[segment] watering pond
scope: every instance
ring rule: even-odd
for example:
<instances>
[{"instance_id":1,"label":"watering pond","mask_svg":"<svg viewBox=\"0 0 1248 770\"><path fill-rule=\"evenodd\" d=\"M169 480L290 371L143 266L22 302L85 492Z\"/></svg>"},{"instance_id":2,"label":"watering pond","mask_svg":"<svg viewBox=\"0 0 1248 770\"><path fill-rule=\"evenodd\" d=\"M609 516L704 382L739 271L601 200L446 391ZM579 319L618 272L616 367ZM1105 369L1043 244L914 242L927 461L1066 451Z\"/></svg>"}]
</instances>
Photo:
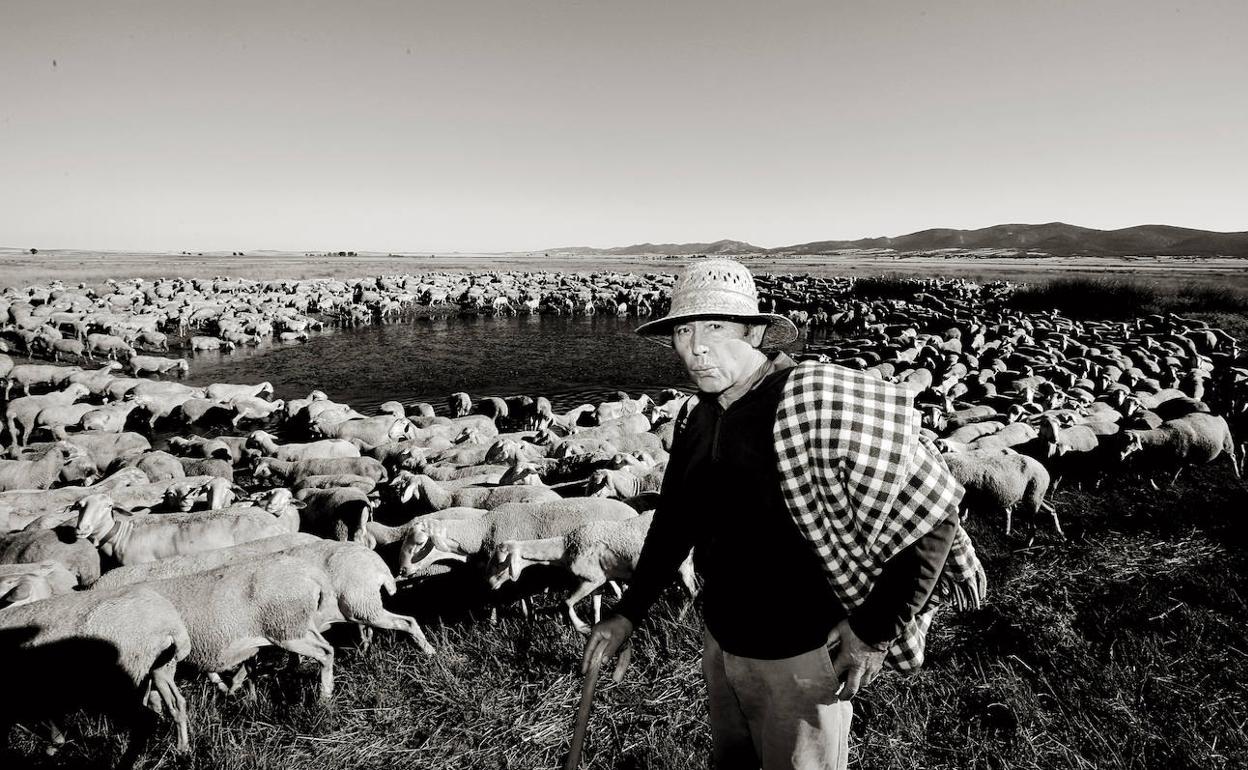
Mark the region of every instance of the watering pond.
<instances>
[{"instance_id":1,"label":"watering pond","mask_svg":"<svg viewBox=\"0 0 1248 770\"><path fill-rule=\"evenodd\" d=\"M483 396L546 395L558 411L624 391L634 397L669 387L687 387L690 381L674 352L634 334L639 319L610 316L574 316L523 315L512 317L472 316L417 317L368 326L328 329L301 343L269 342L228 352L201 352L194 355L186 384L272 382L277 399L302 398L315 388L323 391L333 400L346 402L367 413L383 402L394 400L409 406L419 401L433 404L438 413L445 413L448 395L461 390L476 398Z\"/></svg>"}]
</instances>

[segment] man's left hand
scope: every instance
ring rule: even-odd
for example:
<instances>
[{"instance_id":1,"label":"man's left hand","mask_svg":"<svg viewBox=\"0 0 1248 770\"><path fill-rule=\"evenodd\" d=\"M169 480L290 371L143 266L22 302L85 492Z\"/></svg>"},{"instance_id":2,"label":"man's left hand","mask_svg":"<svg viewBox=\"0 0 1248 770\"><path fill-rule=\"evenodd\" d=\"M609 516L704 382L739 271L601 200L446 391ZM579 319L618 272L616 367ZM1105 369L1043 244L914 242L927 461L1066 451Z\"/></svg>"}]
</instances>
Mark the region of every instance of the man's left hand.
<instances>
[{"instance_id":1,"label":"man's left hand","mask_svg":"<svg viewBox=\"0 0 1248 770\"><path fill-rule=\"evenodd\" d=\"M835 657L832 662L833 674L838 681L844 681L839 693L840 700L848 700L854 697L861 688L869 684L880 672L886 655L887 645L875 646L869 645L861 640L853 631L847 618L838 624L829 635L828 647L839 644Z\"/></svg>"}]
</instances>

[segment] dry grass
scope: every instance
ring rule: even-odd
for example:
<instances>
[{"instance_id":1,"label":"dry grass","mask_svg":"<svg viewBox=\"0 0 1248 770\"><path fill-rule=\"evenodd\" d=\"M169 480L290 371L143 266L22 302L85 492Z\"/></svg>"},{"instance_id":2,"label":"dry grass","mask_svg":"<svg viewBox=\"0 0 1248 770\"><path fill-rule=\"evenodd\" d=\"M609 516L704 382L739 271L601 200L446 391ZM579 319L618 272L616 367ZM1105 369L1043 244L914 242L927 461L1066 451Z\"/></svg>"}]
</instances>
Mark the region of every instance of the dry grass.
<instances>
[{"instance_id":1,"label":"dry grass","mask_svg":"<svg viewBox=\"0 0 1248 770\"><path fill-rule=\"evenodd\" d=\"M1248 613L1247 494L1226 468L1214 466L1159 494L1137 485L1095 492L1062 491L1055 497L1071 538L1004 539L999 521L969 522L992 579L991 603L981 611L943 618L930 641L928 665L914 677L887 675L869 688L856 705L853 767L877 770L912 768L1230 768L1247 766L1248 650L1244 628ZM328 704L314 702L315 670L272 655L255 691L229 699L196 679L185 682L193 716L193 753L177 758L158 740L145 760L149 767L266 769L311 768L546 768L560 765L579 692L580 635L552 616L528 623L506 608L498 625L487 623L484 611L434 614L439 608L462 605L450 583L404 596L403 606L417 610L440 654L426 659L406 641L383 637L366 656L356 652L347 633L338 661L338 692ZM698 662L700 639L696 613L676 621L673 593L638 637L635 663L622 685L604 683L599 692L584 766L592 768L703 768L709 743ZM4 767L88 768L121 755L122 744L99 718L83 718L74 727L85 733L53 760L41 757L37 741L16 733L16 753L0 758Z\"/></svg>"}]
</instances>

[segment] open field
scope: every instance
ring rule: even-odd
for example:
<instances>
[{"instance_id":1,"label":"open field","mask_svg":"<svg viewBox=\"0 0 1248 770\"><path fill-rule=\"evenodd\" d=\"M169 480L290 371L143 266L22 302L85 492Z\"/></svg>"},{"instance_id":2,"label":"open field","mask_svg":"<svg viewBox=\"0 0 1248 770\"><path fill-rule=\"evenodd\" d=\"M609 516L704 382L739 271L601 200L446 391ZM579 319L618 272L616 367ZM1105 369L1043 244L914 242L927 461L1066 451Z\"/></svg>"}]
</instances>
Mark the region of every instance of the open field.
<instances>
[{"instance_id":1,"label":"open field","mask_svg":"<svg viewBox=\"0 0 1248 770\"><path fill-rule=\"evenodd\" d=\"M1003 537L1001 520L976 519L967 523L990 577L990 604L977 612L941 614L929 643L927 667L913 677L886 675L866 690L856 703L851 767L875 770L913 768L1235 768L1248 766L1248 518L1248 486L1221 460L1157 492L1136 478L1116 477L1097 491L1066 486L1052 496L1069 537L1059 540L1046 521L1015 521L1015 537ZM314 666L256 678L255 688L229 699L198 678L184 684L192 719L192 754L175 756L161 733L144 759L145 766L172 768L550 768L562 762L579 693L578 663L582 639L550 614L530 624L508 609L496 626L465 607L445 583L411 591L398 604L418 617L440 653L427 659L408 643L383 635L368 655L358 654L347 634L337 661L338 692L329 703L316 702ZM602 684L584 765L591 768L703 768L710 747L699 667L700 636L697 612L678 622L669 600L639 633L633 667L621 685ZM0 753L1 767L96 768L121 756L124 744L105 718L81 717L71 724L71 742L55 759L41 756L42 742L17 731L11 753ZM1227 265L1198 265L1167 283L1170 289L1200 281L1248 292L1248 275ZM1062 277L1094 268L1086 264L1059 268L1040 260L1007 276ZM1198 314L1248 343L1248 313ZM677 262L658 259L643 270L671 270ZM501 270L545 266L520 261L495 265ZM901 260L905 267L936 269L937 263ZM806 259L784 271L813 272ZM282 656L269 655L270 666L289 666ZM350 275L370 274L349 259ZM893 262L878 272L905 273ZM60 276L46 267L38 282Z\"/></svg>"},{"instance_id":2,"label":"open field","mask_svg":"<svg viewBox=\"0 0 1248 770\"><path fill-rule=\"evenodd\" d=\"M0 249L0 285L22 286L57 279L70 283L98 283L110 278L200 277L227 276L255 279L354 278L384 274L461 270L525 270L674 272L687 258L628 256L561 257L538 254L472 254L334 257L272 252L240 257L219 254L196 255L45 250L35 255L17 249ZM942 275L979 281L996 280L1035 281L1054 276L1126 276L1145 281L1178 281L1212 285L1230 283L1248 288L1248 260L1229 258L1152 257L1131 258L1073 257L1017 258L958 256L887 256L865 253L818 257L742 257L753 269L762 272L828 275Z\"/></svg>"}]
</instances>

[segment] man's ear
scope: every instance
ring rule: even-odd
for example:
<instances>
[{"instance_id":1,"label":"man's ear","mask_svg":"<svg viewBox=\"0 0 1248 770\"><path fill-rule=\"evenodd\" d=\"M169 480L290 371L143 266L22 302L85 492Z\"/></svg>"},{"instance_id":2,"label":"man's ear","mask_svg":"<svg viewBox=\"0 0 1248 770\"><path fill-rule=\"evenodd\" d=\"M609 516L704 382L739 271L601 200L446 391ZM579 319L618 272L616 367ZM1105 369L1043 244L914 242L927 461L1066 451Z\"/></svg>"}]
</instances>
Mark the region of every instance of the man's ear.
<instances>
[{"instance_id":1,"label":"man's ear","mask_svg":"<svg viewBox=\"0 0 1248 770\"><path fill-rule=\"evenodd\" d=\"M751 345L756 348L760 347L769 325L767 324L755 324L747 327L746 338Z\"/></svg>"}]
</instances>

